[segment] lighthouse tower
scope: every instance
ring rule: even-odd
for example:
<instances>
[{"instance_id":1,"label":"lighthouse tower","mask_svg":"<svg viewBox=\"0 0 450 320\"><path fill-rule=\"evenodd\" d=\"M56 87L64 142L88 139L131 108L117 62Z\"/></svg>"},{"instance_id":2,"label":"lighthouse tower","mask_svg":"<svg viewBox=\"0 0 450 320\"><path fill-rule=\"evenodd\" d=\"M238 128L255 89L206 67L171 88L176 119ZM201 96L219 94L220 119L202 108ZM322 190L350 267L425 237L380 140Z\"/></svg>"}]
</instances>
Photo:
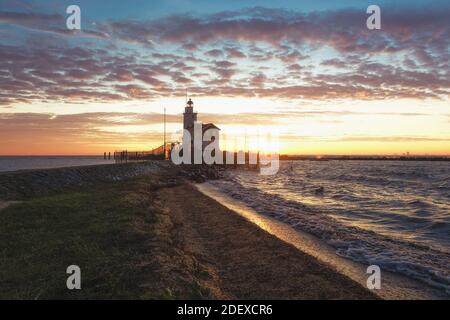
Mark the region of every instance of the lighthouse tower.
<instances>
[{"instance_id":1,"label":"lighthouse tower","mask_svg":"<svg viewBox=\"0 0 450 320\"><path fill-rule=\"evenodd\" d=\"M194 127L194 122L198 121L197 120L197 113L193 111L193 101L190 99L189 99L186 105L183 119L183 125L184 129L189 129Z\"/></svg>"},{"instance_id":2,"label":"lighthouse tower","mask_svg":"<svg viewBox=\"0 0 450 320\"><path fill-rule=\"evenodd\" d=\"M194 145L194 139L196 138L194 135L194 125L197 121L197 113L193 109L193 102L190 98L186 104L185 111L183 114L183 128L189 132L190 136L183 135L183 140L189 137L191 141L183 141L183 143L186 143L191 146L191 150L193 151ZM200 122L197 124L201 126L202 134L200 138L202 149L203 151L211 142L216 141L219 145L219 133L220 129L212 123L208 123L204 124ZM207 130L214 130L210 133L216 133L212 136L210 141L204 141L203 136ZM195 154L191 153L192 157Z\"/></svg>"}]
</instances>

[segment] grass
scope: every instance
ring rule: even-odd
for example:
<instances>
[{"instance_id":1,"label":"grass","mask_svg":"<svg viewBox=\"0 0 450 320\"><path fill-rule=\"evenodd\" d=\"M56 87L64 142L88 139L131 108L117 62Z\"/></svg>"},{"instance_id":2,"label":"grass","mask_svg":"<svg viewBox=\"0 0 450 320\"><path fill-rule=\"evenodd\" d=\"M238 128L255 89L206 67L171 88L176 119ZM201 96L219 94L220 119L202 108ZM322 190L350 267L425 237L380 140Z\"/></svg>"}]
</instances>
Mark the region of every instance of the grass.
<instances>
[{"instance_id":1,"label":"grass","mask_svg":"<svg viewBox=\"0 0 450 320\"><path fill-rule=\"evenodd\" d=\"M172 299L251 298L255 299L276 298L332 298L374 298L372 294L357 284L294 248L269 235L238 215L233 215L228 209L189 186L174 169L156 174L138 177L127 180L61 190L48 196L23 198L0 211L0 299ZM81 269L81 290L69 290L66 286L68 275L66 271L69 265L78 265Z\"/></svg>"},{"instance_id":2,"label":"grass","mask_svg":"<svg viewBox=\"0 0 450 320\"><path fill-rule=\"evenodd\" d=\"M140 213L134 208L128 207L117 187L104 185L99 188L89 188L83 191L65 193L31 200L13 206L1 212L0 221L1 264L0 269L1 288L0 297L17 299L94 297L116 291L133 280L133 275L123 276L126 272L126 262L133 258L132 252L121 248L123 242L130 244L139 241L139 235L127 231L133 216ZM80 265L82 272L82 287L87 289L69 291L66 287L66 267L72 264ZM118 275L122 281L118 282Z\"/></svg>"},{"instance_id":3,"label":"grass","mask_svg":"<svg viewBox=\"0 0 450 320\"><path fill-rule=\"evenodd\" d=\"M0 212L0 299L109 299L178 298L177 288L164 287L159 277L157 260L162 250L166 255L171 256L170 240L159 237L158 227L164 219L161 209L156 205L154 191L159 187L147 178L136 178L129 181L105 184L28 200L11 206ZM66 268L73 264L81 267L81 282L82 290L68 290L66 286L67 277ZM182 297L198 297L199 291L192 283L190 288Z\"/></svg>"}]
</instances>

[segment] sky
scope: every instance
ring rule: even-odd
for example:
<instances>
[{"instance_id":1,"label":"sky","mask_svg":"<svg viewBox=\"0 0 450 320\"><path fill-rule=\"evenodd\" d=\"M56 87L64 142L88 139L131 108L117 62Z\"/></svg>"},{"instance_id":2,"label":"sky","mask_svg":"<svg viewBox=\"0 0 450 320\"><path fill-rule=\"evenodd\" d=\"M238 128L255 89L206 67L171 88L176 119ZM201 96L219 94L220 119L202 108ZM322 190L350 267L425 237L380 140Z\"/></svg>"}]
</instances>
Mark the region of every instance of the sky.
<instances>
[{"instance_id":1,"label":"sky","mask_svg":"<svg viewBox=\"0 0 450 320\"><path fill-rule=\"evenodd\" d=\"M450 155L450 53L450 3L446 1L310 1L294 0L262 1L232 0L224 1L202 0L128 1L0 0L0 155L66 155L97 154L117 150L149 150L163 144L163 110L167 112L167 140L178 141L181 133L186 94L192 99L200 121L214 123L221 128L221 147L228 149L246 148L267 136L277 136L281 154L351 154L366 155L385 154ZM366 27L367 7L373 3L381 7L381 30L370 30ZM81 30L68 30L66 8L74 4L81 8Z\"/></svg>"}]
</instances>

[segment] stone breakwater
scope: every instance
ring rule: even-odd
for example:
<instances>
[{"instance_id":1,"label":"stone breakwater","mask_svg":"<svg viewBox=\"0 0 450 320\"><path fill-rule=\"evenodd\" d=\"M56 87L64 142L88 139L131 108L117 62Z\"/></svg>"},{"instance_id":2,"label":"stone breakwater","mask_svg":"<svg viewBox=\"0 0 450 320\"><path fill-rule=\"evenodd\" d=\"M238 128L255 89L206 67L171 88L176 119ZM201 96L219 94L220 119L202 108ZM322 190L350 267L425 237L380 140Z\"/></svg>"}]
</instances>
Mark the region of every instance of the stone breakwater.
<instances>
[{"instance_id":1,"label":"stone breakwater","mask_svg":"<svg viewBox=\"0 0 450 320\"><path fill-rule=\"evenodd\" d=\"M100 183L105 183L124 180L142 175L162 175L167 174L168 177L176 177L196 182L203 182L210 179L217 179L223 176L224 168L214 166L198 165L185 165L177 166L168 161L148 161L142 162L73 167L50 169L28 170L0 173L0 200L19 200L37 196L43 196L64 190Z\"/></svg>"},{"instance_id":2,"label":"stone breakwater","mask_svg":"<svg viewBox=\"0 0 450 320\"><path fill-rule=\"evenodd\" d=\"M218 179L223 178L227 170L225 166L215 165L179 165L181 166L176 166L178 170L178 176L184 177L188 180L198 183L201 183L210 180Z\"/></svg>"},{"instance_id":3,"label":"stone breakwater","mask_svg":"<svg viewBox=\"0 0 450 320\"><path fill-rule=\"evenodd\" d=\"M96 183L119 181L141 175L157 173L169 168L171 164L167 162L159 161L149 162L99 165L50 169L27 170L12 172L0 173L0 199L4 200L17 199L22 199L35 196L42 196L70 188L79 187L85 185L92 185Z\"/></svg>"}]
</instances>

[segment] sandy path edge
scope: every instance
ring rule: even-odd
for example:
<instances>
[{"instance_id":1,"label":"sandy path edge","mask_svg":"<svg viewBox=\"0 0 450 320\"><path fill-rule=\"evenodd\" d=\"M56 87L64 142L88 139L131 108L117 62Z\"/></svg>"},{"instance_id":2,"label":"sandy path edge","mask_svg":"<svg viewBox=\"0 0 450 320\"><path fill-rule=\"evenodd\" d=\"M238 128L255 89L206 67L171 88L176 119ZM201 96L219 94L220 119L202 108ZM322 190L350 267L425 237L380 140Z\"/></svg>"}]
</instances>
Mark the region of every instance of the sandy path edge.
<instances>
[{"instance_id":1,"label":"sandy path edge","mask_svg":"<svg viewBox=\"0 0 450 320\"><path fill-rule=\"evenodd\" d=\"M206 281L208 286L217 298L258 299L377 299L376 295L349 278L335 271L315 258L276 238L214 200L204 195L192 185L185 184L172 188L164 188L159 191L159 195L174 222L179 243L183 244L183 250L195 256L200 263L207 266L210 275Z\"/></svg>"}]
</instances>

